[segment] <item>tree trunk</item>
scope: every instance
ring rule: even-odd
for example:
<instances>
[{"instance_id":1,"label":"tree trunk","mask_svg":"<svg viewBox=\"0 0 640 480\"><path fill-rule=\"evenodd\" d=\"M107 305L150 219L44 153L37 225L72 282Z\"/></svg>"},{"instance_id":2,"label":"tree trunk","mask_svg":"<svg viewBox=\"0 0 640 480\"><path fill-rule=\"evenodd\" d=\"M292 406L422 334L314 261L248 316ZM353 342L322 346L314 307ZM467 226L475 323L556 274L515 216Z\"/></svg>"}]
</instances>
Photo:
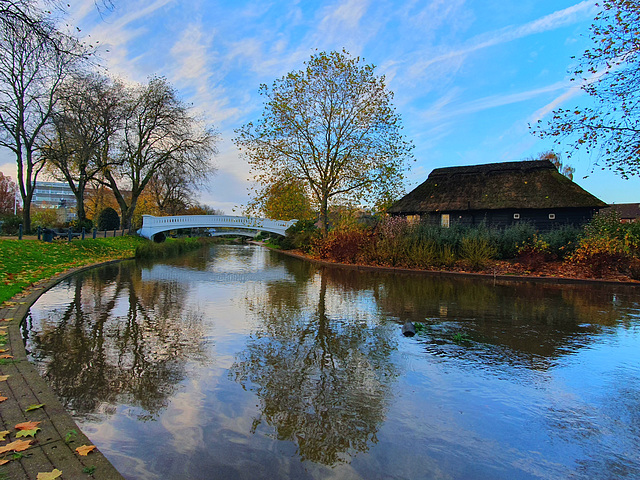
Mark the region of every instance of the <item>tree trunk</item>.
<instances>
[{"instance_id":1,"label":"tree trunk","mask_svg":"<svg viewBox=\"0 0 640 480\"><path fill-rule=\"evenodd\" d=\"M325 193L323 195L321 203L321 208L320 215L322 227L322 231L325 236L328 232L328 199Z\"/></svg>"}]
</instances>

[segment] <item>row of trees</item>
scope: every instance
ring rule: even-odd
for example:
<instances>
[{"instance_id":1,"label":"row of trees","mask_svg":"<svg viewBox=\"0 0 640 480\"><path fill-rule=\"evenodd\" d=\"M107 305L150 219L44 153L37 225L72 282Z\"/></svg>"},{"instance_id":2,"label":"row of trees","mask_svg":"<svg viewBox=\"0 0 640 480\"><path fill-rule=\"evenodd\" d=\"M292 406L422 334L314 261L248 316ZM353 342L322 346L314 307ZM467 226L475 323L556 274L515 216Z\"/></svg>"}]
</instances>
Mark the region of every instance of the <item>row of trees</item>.
<instances>
[{"instance_id":1,"label":"row of trees","mask_svg":"<svg viewBox=\"0 0 640 480\"><path fill-rule=\"evenodd\" d=\"M144 85L128 85L98 73L91 61L91 47L59 32L43 11L38 10L32 0L0 1L0 145L15 153L17 165L17 184L23 203L23 223L28 231L31 225L31 206L36 180L45 169L52 176L68 183L77 199L77 216L81 223L86 217L84 198L88 185L103 186L112 190L121 212L123 226L129 229L134 210L143 192L150 191L161 209L170 213L191 200L192 193L214 170L211 159L216 152L217 133L195 116L164 77L153 77Z\"/></svg>"}]
</instances>

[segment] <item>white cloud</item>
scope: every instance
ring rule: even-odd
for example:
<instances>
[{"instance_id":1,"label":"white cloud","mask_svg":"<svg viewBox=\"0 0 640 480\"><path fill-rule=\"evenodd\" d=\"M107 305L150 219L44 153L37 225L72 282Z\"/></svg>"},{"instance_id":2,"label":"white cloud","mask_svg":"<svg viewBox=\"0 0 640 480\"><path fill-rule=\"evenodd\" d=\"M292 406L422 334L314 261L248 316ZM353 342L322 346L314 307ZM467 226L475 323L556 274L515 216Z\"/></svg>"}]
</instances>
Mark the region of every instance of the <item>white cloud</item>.
<instances>
[{"instance_id":1,"label":"white cloud","mask_svg":"<svg viewBox=\"0 0 640 480\"><path fill-rule=\"evenodd\" d=\"M415 62L409 70L410 75L415 78L423 76L427 70L434 65L441 63L448 65L445 71L456 71L467 55L476 51L516 40L524 37L549 31L575 22L585 16L591 16L594 6L594 0L585 0L575 5L555 12L541 18L516 27L508 27L474 37L459 48L442 52L433 56L422 55L426 60Z\"/></svg>"}]
</instances>

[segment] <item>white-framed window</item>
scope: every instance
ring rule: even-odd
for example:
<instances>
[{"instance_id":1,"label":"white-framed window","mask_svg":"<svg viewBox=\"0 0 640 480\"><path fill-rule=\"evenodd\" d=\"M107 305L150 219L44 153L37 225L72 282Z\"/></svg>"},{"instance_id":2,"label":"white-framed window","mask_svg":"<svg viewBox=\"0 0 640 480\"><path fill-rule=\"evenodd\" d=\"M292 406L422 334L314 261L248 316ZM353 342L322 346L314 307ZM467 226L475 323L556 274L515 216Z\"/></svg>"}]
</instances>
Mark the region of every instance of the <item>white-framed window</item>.
<instances>
[{"instance_id":1,"label":"white-framed window","mask_svg":"<svg viewBox=\"0 0 640 480\"><path fill-rule=\"evenodd\" d=\"M517 220L521 219L520 218L520 214L518 213L514 213L513 218Z\"/></svg>"},{"instance_id":2,"label":"white-framed window","mask_svg":"<svg viewBox=\"0 0 640 480\"><path fill-rule=\"evenodd\" d=\"M450 215L448 214L442 214L441 217L441 227L448 228L450 227Z\"/></svg>"},{"instance_id":3,"label":"white-framed window","mask_svg":"<svg viewBox=\"0 0 640 480\"><path fill-rule=\"evenodd\" d=\"M548 216L549 220L555 220L556 216L554 213L550 213Z\"/></svg>"}]
</instances>

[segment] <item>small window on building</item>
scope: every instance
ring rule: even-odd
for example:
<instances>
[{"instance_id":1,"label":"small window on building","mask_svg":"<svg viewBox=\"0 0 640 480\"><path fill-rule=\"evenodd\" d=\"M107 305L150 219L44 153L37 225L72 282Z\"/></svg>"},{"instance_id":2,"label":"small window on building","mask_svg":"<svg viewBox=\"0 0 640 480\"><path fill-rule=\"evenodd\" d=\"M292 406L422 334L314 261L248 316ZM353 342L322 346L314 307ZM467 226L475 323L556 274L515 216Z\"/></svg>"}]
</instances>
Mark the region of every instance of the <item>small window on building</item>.
<instances>
[{"instance_id":1,"label":"small window on building","mask_svg":"<svg viewBox=\"0 0 640 480\"><path fill-rule=\"evenodd\" d=\"M517 220L521 219L520 218L520 214L518 213L514 213L513 218Z\"/></svg>"},{"instance_id":2,"label":"small window on building","mask_svg":"<svg viewBox=\"0 0 640 480\"><path fill-rule=\"evenodd\" d=\"M548 217L549 217L549 220L555 220L556 217L554 213L550 213Z\"/></svg>"},{"instance_id":3,"label":"small window on building","mask_svg":"<svg viewBox=\"0 0 640 480\"><path fill-rule=\"evenodd\" d=\"M441 227L448 228L450 227L450 218L449 214L442 214L441 217Z\"/></svg>"},{"instance_id":4,"label":"small window on building","mask_svg":"<svg viewBox=\"0 0 640 480\"><path fill-rule=\"evenodd\" d=\"M408 224L412 225L417 224L420 222L420 215L407 215L406 219Z\"/></svg>"}]
</instances>

